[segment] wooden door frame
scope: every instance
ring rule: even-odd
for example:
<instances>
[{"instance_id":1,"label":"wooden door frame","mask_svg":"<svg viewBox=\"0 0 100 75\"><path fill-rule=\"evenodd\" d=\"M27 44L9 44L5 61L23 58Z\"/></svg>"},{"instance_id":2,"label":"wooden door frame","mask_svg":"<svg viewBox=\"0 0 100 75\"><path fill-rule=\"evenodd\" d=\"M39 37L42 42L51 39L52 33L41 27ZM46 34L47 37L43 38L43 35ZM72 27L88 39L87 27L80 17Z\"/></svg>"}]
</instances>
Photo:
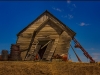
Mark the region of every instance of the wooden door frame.
<instances>
[{"instance_id":1,"label":"wooden door frame","mask_svg":"<svg viewBox=\"0 0 100 75\"><path fill-rule=\"evenodd\" d=\"M49 41L52 40L53 44L55 40L56 39L46 38L38 38L37 40L38 42L43 41L47 41L45 40ZM47 49L47 47L43 55L44 56L45 53ZM50 43L46 46L48 47ZM52 49L51 47L50 51ZM39 46L39 43L38 44ZM39 50L38 49L38 51L39 51ZM49 53L48 52L48 54L49 54ZM42 58L43 58L44 57L42 57Z\"/></svg>"}]
</instances>

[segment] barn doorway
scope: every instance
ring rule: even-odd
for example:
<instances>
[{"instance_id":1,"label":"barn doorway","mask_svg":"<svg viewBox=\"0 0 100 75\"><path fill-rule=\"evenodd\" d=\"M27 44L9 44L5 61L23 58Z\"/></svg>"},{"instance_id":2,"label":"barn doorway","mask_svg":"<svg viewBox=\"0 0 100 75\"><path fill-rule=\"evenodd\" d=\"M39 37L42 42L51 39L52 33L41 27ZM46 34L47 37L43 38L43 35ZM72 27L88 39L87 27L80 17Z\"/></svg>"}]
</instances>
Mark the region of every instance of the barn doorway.
<instances>
[{"instance_id":1,"label":"barn doorway","mask_svg":"<svg viewBox=\"0 0 100 75\"><path fill-rule=\"evenodd\" d=\"M41 46L38 52L40 59L42 59L45 52L50 40L42 40L44 41L39 41L39 45L41 45Z\"/></svg>"},{"instance_id":2,"label":"barn doorway","mask_svg":"<svg viewBox=\"0 0 100 75\"><path fill-rule=\"evenodd\" d=\"M39 49L38 53L40 57L41 60L43 56L43 55L46 50L47 46L45 46L45 47L41 49L40 47L40 51ZM41 45L41 47L42 47L42 46Z\"/></svg>"}]
</instances>

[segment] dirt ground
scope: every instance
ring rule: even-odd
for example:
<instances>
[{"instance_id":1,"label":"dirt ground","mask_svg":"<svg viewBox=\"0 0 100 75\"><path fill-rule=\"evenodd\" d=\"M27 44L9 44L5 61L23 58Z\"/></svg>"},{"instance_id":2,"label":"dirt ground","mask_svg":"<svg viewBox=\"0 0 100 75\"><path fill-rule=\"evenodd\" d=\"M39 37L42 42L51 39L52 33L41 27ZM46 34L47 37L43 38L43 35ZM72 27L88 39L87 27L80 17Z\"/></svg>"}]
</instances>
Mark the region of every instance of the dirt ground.
<instances>
[{"instance_id":1,"label":"dirt ground","mask_svg":"<svg viewBox=\"0 0 100 75\"><path fill-rule=\"evenodd\" d=\"M100 75L100 64L94 63L96 64L90 63L75 63L69 62L71 63L65 62L42 62L26 61L0 61L0 75Z\"/></svg>"}]
</instances>

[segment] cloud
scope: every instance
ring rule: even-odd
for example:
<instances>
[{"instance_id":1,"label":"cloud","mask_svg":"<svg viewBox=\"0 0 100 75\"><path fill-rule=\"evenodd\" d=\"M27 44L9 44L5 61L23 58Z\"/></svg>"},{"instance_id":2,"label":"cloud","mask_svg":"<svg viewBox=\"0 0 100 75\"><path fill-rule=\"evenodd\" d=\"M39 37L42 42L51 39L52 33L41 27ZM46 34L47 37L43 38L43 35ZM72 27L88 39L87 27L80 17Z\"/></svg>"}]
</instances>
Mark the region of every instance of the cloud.
<instances>
[{"instance_id":1,"label":"cloud","mask_svg":"<svg viewBox=\"0 0 100 75\"><path fill-rule=\"evenodd\" d=\"M70 11L72 11L76 8L76 4L72 4L67 6L68 7Z\"/></svg>"},{"instance_id":2,"label":"cloud","mask_svg":"<svg viewBox=\"0 0 100 75\"><path fill-rule=\"evenodd\" d=\"M90 50L95 50L95 48L91 48Z\"/></svg>"},{"instance_id":3,"label":"cloud","mask_svg":"<svg viewBox=\"0 0 100 75\"><path fill-rule=\"evenodd\" d=\"M68 18L71 19L74 17L70 14L68 14Z\"/></svg>"},{"instance_id":4,"label":"cloud","mask_svg":"<svg viewBox=\"0 0 100 75\"><path fill-rule=\"evenodd\" d=\"M100 53L92 53L92 55L96 56L100 56Z\"/></svg>"},{"instance_id":5,"label":"cloud","mask_svg":"<svg viewBox=\"0 0 100 75\"><path fill-rule=\"evenodd\" d=\"M93 58L94 60L98 60L98 56L94 56Z\"/></svg>"},{"instance_id":6,"label":"cloud","mask_svg":"<svg viewBox=\"0 0 100 75\"><path fill-rule=\"evenodd\" d=\"M67 0L67 3L70 4L72 2L69 0Z\"/></svg>"},{"instance_id":7,"label":"cloud","mask_svg":"<svg viewBox=\"0 0 100 75\"><path fill-rule=\"evenodd\" d=\"M61 12L62 10L58 8L52 7L54 10Z\"/></svg>"},{"instance_id":8,"label":"cloud","mask_svg":"<svg viewBox=\"0 0 100 75\"><path fill-rule=\"evenodd\" d=\"M65 18L72 19L73 17L73 15L69 14L67 15L63 15L60 17Z\"/></svg>"},{"instance_id":9,"label":"cloud","mask_svg":"<svg viewBox=\"0 0 100 75\"><path fill-rule=\"evenodd\" d=\"M83 26L87 26L91 24L87 24L83 22L82 22L78 25Z\"/></svg>"},{"instance_id":10,"label":"cloud","mask_svg":"<svg viewBox=\"0 0 100 75\"><path fill-rule=\"evenodd\" d=\"M100 53L93 53L91 54L94 60L99 61L100 61L100 57L99 59L100 55Z\"/></svg>"},{"instance_id":11,"label":"cloud","mask_svg":"<svg viewBox=\"0 0 100 75\"><path fill-rule=\"evenodd\" d=\"M75 4L71 5L74 6L76 9L76 5Z\"/></svg>"},{"instance_id":12,"label":"cloud","mask_svg":"<svg viewBox=\"0 0 100 75\"><path fill-rule=\"evenodd\" d=\"M88 50L98 50L94 48L89 48L91 49L85 49Z\"/></svg>"}]
</instances>

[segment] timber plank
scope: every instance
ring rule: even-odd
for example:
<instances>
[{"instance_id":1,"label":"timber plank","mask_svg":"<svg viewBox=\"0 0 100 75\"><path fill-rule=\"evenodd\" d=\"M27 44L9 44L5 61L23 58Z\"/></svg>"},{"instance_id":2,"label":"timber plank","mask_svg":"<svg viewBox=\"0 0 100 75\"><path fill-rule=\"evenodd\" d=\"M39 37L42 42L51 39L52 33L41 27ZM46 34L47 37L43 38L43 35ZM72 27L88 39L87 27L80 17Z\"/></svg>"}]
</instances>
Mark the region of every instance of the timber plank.
<instances>
[{"instance_id":1,"label":"timber plank","mask_svg":"<svg viewBox=\"0 0 100 75\"><path fill-rule=\"evenodd\" d=\"M31 40L31 37L26 37L28 36L24 37L20 36L22 37L19 37L18 41L23 40Z\"/></svg>"},{"instance_id":2,"label":"timber plank","mask_svg":"<svg viewBox=\"0 0 100 75\"><path fill-rule=\"evenodd\" d=\"M24 42L26 41L19 41L16 43L21 44L27 43L26 44L30 43L30 41Z\"/></svg>"},{"instance_id":3,"label":"timber plank","mask_svg":"<svg viewBox=\"0 0 100 75\"><path fill-rule=\"evenodd\" d=\"M38 35L57 35L57 33L55 32L39 32Z\"/></svg>"},{"instance_id":4,"label":"timber plank","mask_svg":"<svg viewBox=\"0 0 100 75\"><path fill-rule=\"evenodd\" d=\"M17 43L21 42L19 43L27 42L25 43L32 41L28 39L24 40L26 39L21 39L17 41L19 42Z\"/></svg>"},{"instance_id":5,"label":"timber plank","mask_svg":"<svg viewBox=\"0 0 100 75\"><path fill-rule=\"evenodd\" d=\"M49 54L50 51L54 42L53 39L48 45L46 50L43 56L43 59L46 59Z\"/></svg>"},{"instance_id":6,"label":"timber plank","mask_svg":"<svg viewBox=\"0 0 100 75\"><path fill-rule=\"evenodd\" d=\"M18 41L17 44L18 44L21 45L19 44L26 45L30 43L31 42L24 42Z\"/></svg>"}]
</instances>

